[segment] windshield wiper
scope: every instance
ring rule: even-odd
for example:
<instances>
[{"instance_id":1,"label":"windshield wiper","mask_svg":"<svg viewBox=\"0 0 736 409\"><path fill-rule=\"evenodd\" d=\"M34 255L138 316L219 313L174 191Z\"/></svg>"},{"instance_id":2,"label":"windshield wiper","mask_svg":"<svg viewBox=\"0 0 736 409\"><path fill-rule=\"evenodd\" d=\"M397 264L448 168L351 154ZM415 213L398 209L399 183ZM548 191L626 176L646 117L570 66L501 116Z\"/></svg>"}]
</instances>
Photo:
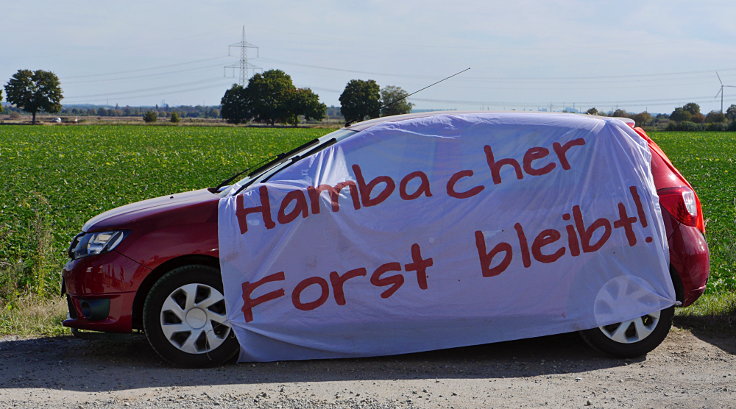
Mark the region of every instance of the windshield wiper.
<instances>
[{"instance_id":1,"label":"windshield wiper","mask_svg":"<svg viewBox=\"0 0 736 409\"><path fill-rule=\"evenodd\" d=\"M320 139L313 139L289 151L279 154L274 157L270 157L265 160L244 170L235 174L222 182L213 188L208 188L209 191L213 193L218 193L220 189L244 174L252 175L262 171L270 167L274 164L295 153L317 143Z\"/></svg>"},{"instance_id":2,"label":"windshield wiper","mask_svg":"<svg viewBox=\"0 0 736 409\"><path fill-rule=\"evenodd\" d=\"M332 138L300 155L296 155L291 158L289 165L294 163L305 157L309 156L334 144L337 142L337 138ZM280 158L272 161L253 172L254 174L271 167L280 160L298 151L300 149L295 149L279 156ZM233 197L250 185L253 181L249 181L238 188L232 195ZM262 182L264 182L268 180L281 170L284 168L281 168L266 177ZM306 148L312 144L306 144L300 148Z\"/></svg>"},{"instance_id":3,"label":"windshield wiper","mask_svg":"<svg viewBox=\"0 0 736 409\"><path fill-rule=\"evenodd\" d=\"M249 172L256 167L272 159L270 157L265 160L260 162L257 164L249 167L244 170L237 173L227 179L223 181L215 187L207 188L212 193L218 193L221 188L230 184L233 180L246 173Z\"/></svg>"}]
</instances>

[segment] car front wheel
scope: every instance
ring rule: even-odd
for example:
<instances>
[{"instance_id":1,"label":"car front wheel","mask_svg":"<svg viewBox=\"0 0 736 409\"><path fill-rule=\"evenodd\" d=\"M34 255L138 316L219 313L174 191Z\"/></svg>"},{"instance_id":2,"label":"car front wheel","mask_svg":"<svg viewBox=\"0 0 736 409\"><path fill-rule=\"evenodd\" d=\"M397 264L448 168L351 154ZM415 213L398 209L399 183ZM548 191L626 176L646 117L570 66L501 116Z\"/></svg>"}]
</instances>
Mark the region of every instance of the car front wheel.
<instances>
[{"instance_id":1,"label":"car front wheel","mask_svg":"<svg viewBox=\"0 0 736 409\"><path fill-rule=\"evenodd\" d=\"M163 359L175 365L190 367L203 367L221 365L234 357L239 351L238 342L226 320L225 303L219 271L215 268L203 265L188 265L176 268L162 276L154 285L149 292L144 303L143 314L143 328L150 345Z\"/></svg>"}]
</instances>

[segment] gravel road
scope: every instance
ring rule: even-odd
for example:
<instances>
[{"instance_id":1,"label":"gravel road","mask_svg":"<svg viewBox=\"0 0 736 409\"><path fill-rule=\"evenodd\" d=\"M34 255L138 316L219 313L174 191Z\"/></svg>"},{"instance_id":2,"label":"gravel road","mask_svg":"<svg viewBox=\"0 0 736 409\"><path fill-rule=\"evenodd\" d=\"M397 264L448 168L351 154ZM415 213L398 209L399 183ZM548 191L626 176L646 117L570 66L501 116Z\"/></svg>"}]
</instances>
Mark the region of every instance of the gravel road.
<instances>
[{"instance_id":1,"label":"gravel road","mask_svg":"<svg viewBox=\"0 0 736 409\"><path fill-rule=\"evenodd\" d=\"M736 343L732 337L703 335L674 327L666 341L645 358L630 360L612 359L598 356L572 334L417 354L378 358L245 364L235 364L213 369L175 369L161 363L140 336L116 336L86 341L70 337L23 339L12 337L0 338L0 408L183 408L480 408L503 407L663 407L692 408L736 407Z\"/></svg>"}]
</instances>

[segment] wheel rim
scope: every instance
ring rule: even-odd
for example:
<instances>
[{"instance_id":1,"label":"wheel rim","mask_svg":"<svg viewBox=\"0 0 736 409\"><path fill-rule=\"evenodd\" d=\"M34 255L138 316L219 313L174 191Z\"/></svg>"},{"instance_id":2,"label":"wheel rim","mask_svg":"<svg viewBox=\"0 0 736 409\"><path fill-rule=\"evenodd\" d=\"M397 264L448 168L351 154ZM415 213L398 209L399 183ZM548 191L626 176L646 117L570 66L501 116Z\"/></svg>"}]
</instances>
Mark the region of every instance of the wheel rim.
<instances>
[{"instance_id":1,"label":"wheel rim","mask_svg":"<svg viewBox=\"0 0 736 409\"><path fill-rule=\"evenodd\" d=\"M620 317L621 307L625 305L630 308L636 307L639 311L651 308L653 312L625 321L597 327L606 337L618 343L630 344L642 341L654 332L660 320L660 312L657 305L658 301L651 293L646 282L637 277L631 277L622 275L609 280L601 287L596 297L594 309L595 316L599 323L610 322L615 318Z\"/></svg>"},{"instance_id":2,"label":"wheel rim","mask_svg":"<svg viewBox=\"0 0 736 409\"><path fill-rule=\"evenodd\" d=\"M642 340L646 338L655 330L660 318L660 312L658 311L630 320L605 326L599 327L603 334L613 341L626 344L634 343Z\"/></svg>"},{"instance_id":3,"label":"wheel rim","mask_svg":"<svg viewBox=\"0 0 736 409\"><path fill-rule=\"evenodd\" d=\"M160 327L165 337L171 345L181 351L191 354L202 354L210 352L216 349L225 342L231 331L226 318L224 297L220 291L208 285L199 283L192 283L181 286L170 293L166 298L162 306L160 316Z\"/></svg>"}]
</instances>

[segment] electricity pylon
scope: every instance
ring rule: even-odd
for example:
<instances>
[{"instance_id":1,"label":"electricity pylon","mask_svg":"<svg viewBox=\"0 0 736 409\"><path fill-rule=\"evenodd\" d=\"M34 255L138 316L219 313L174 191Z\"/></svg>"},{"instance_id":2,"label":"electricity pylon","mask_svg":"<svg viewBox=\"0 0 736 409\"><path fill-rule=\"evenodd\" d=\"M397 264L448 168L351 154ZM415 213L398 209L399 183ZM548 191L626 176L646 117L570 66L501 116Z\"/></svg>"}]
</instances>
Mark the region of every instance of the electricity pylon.
<instances>
[{"instance_id":1,"label":"electricity pylon","mask_svg":"<svg viewBox=\"0 0 736 409\"><path fill-rule=\"evenodd\" d=\"M235 64L224 66L226 75L229 68L234 71L237 69L239 73L239 84L245 88L248 77L248 70L252 70L261 69L261 68L251 64L248 61L248 48L252 48L256 49L257 57L259 56L259 49L257 46L246 41L245 30L243 25L242 32L242 38L240 42L228 45L228 55L230 55L230 51L233 47L240 48L240 57L239 64Z\"/></svg>"}]
</instances>

